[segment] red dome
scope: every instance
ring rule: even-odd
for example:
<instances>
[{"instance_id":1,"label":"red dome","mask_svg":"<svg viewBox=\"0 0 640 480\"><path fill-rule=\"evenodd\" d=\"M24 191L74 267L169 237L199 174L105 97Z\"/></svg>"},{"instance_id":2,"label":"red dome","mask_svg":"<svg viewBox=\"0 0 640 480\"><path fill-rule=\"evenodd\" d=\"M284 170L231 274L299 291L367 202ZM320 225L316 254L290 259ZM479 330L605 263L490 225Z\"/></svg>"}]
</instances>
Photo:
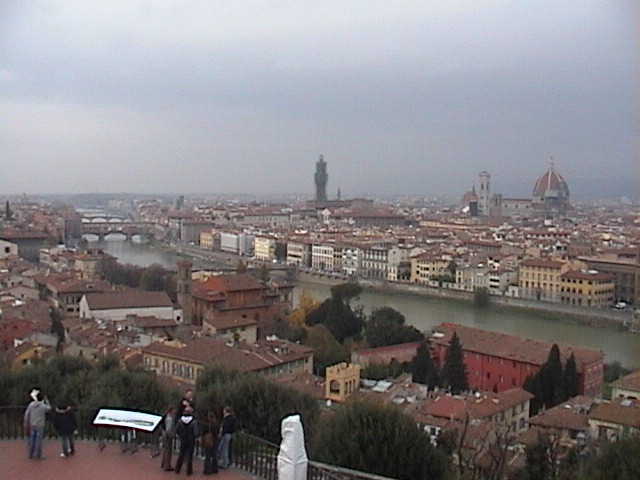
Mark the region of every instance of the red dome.
<instances>
[{"instance_id":1,"label":"red dome","mask_svg":"<svg viewBox=\"0 0 640 480\"><path fill-rule=\"evenodd\" d=\"M532 192L534 197L560 197L569 198L569 192L568 185L560 174L554 169L552 164L549 169L537 181Z\"/></svg>"}]
</instances>

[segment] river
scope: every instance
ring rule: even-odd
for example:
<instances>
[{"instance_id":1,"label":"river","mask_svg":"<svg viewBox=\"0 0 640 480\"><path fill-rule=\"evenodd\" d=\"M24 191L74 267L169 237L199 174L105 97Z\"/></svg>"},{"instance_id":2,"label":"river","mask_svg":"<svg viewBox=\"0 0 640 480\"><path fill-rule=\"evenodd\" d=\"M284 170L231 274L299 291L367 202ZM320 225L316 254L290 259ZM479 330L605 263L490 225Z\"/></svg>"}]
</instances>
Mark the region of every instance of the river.
<instances>
[{"instance_id":1,"label":"river","mask_svg":"<svg viewBox=\"0 0 640 480\"><path fill-rule=\"evenodd\" d=\"M426 331L443 322L453 322L481 329L517 335L544 341L604 351L606 364L616 361L629 368L640 368L640 335L619 331L583 325L570 318L555 314L550 318L539 312L491 307L484 309L477 309L470 303L455 300L373 290L365 290L355 303L361 305L366 313L370 313L373 309L386 306L396 309L404 315L407 323L421 330ZM111 240L91 243L118 257L120 262L146 266L157 263L174 270L176 269L176 256L171 252L145 244ZM304 283L298 286L294 292L294 304L303 288L320 301L330 297L330 287L318 284Z\"/></svg>"}]
</instances>

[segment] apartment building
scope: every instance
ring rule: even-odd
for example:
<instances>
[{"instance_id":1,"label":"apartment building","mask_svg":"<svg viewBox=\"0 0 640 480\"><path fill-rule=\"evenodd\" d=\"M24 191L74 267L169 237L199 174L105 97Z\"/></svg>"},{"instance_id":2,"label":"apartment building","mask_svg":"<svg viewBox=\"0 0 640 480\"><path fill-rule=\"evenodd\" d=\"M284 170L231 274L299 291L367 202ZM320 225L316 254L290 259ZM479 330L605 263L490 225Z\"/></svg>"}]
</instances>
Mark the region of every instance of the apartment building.
<instances>
[{"instance_id":1,"label":"apartment building","mask_svg":"<svg viewBox=\"0 0 640 480\"><path fill-rule=\"evenodd\" d=\"M559 302L561 289L561 275L570 270L570 263L559 259L545 258L532 258L522 261L519 266L519 288L521 297L527 299L539 300L551 302Z\"/></svg>"},{"instance_id":2,"label":"apartment building","mask_svg":"<svg viewBox=\"0 0 640 480\"><path fill-rule=\"evenodd\" d=\"M615 283L615 277L613 274L603 273L593 270L571 270L560 275L560 299L561 303L573 306L596 307L610 306L614 303Z\"/></svg>"},{"instance_id":3,"label":"apartment building","mask_svg":"<svg viewBox=\"0 0 640 480\"><path fill-rule=\"evenodd\" d=\"M411 274L410 279L411 283L428 284L433 281L434 277L444 276L449 273L448 269L449 261L444 259L439 255L435 255L428 252L417 255L411 258Z\"/></svg>"},{"instance_id":4,"label":"apartment building","mask_svg":"<svg viewBox=\"0 0 640 480\"><path fill-rule=\"evenodd\" d=\"M451 323L444 323L437 326L428 340L435 363L440 366L444 364L445 356L454 332L459 338L464 354L464 359L468 374L468 384L471 389L502 391L522 386L527 377L536 373L546 361L552 344L500 333L481 330ZM579 390L580 394L595 396L600 395L604 372L604 354L600 351L574 348L558 345L563 363L573 354L576 362Z\"/></svg>"}]
</instances>

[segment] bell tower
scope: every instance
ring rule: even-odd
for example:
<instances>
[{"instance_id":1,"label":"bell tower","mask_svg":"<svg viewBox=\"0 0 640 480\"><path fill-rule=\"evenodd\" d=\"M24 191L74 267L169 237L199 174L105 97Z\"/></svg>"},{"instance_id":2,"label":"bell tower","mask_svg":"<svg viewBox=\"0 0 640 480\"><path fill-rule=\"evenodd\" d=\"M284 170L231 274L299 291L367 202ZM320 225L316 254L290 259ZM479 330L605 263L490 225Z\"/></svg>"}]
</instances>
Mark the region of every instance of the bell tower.
<instances>
[{"instance_id":1,"label":"bell tower","mask_svg":"<svg viewBox=\"0 0 640 480\"><path fill-rule=\"evenodd\" d=\"M316 202L327 202L326 186L328 180L327 165L323 158L323 155L320 155L319 159L316 163L316 169L314 179L315 179L316 193Z\"/></svg>"},{"instance_id":2,"label":"bell tower","mask_svg":"<svg viewBox=\"0 0 640 480\"><path fill-rule=\"evenodd\" d=\"M183 324L187 325L192 323L191 306L192 302L190 289L191 283L191 278L192 262L185 260L179 260L177 263L178 269L176 290L177 288L177 299L182 308L183 315L182 318Z\"/></svg>"}]
</instances>

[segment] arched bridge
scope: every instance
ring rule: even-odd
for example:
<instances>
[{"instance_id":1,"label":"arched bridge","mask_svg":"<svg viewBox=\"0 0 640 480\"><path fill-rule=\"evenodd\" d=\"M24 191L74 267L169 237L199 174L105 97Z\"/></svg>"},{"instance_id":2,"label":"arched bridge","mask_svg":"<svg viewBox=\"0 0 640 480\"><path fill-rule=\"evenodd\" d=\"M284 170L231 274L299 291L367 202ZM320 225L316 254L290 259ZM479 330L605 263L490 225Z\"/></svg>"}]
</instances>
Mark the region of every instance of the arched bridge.
<instances>
[{"instance_id":1,"label":"arched bridge","mask_svg":"<svg viewBox=\"0 0 640 480\"><path fill-rule=\"evenodd\" d=\"M96 235L102 240L106 235L114 233L123 234L128 239L135 235L153 236L155 232L155 224L152 222L94 222L90 223L82 223L82 234L91 234Z\"/></svg>"}]
</instances>

